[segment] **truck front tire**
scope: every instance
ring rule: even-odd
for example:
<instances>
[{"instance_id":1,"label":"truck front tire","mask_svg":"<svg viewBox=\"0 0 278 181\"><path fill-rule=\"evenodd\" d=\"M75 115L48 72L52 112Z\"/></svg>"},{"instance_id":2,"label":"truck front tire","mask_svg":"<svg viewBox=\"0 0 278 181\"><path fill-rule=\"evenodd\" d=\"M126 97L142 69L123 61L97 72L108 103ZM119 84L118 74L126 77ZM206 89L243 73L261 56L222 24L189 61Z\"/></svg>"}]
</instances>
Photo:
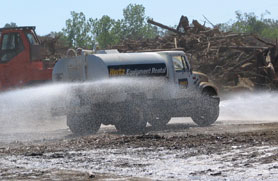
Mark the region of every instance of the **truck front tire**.
<instances>
[{"instance_id":1,"label":"truck front tire","mask_svg":"<svg viewBox=\"0 0 278 181\"><path fill-rule=\"evenodd\" d=\"M94 134L98 131L101 125L101 122L95 119L97 118L91 114L88 113L84 114L72 114L72 113L67 115L67 124L71 131L75 134L81 135Z\"/></svg>"},{"instance_id":2,"label":"truck front tire","mask_svg":"<svg viewBox=\"0 0 278 181\"><path fill-rule=\"evenodd\" d=\"M217 119L219 115L219 98L211 96L206 96L204 95L198 100L196 106L193 111L193 113L191 116L192 120L198 125L204 127L204 126L208 126L214 123Z\"/></svg>"}]
</instances>

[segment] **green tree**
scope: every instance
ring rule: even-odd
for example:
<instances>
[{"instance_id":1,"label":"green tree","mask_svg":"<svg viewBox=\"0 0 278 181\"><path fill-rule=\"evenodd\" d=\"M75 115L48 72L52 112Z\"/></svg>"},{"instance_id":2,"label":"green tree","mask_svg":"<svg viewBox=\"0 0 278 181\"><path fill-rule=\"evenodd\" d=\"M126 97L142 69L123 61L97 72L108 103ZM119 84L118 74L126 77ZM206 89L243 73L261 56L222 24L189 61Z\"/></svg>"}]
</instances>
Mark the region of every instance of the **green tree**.
<instances>
[{"instance_id":1,"label":"green tree","mask_svg":"<svg viewBox=\"0 0 278 181\"><path fill-rule=\"evenodd\" d=\"M265 16L270 14L267 10L266 13L262 14L260 18L253 13L241 13L240 11L236 11L236 21L229 23L219 24L220 29L224 30L225 31L231 31L239 33L244 33L257 34L265 38L273 39L278 38L278 22L277 20L269 19L264 18Z\"/></svg>"},{"instance_id":2,"label":"green tree","mask_svg":"<svg viewBox=\"0 0 278 181\"><path fill-rule=\"evenodd\" d=\"M153 38L158 35L157 29L150 25L146 23L147 18L145 15L145 7L142 5L134 4L130 4L124 9L123 10L123 17L124 15L123 23L123 27L122 25L123 30L123 34L124 38L134 39L149 38Z\"/></svg>"},{"instance_id":3,"label":"green tree","mask_svg":"<svg viewBox=\"0 0 278 181\"><path fill-rule=\"evenodd\" d=\"M236 32L245 33L254 33L261 34L261 33L266 26L262 18L261 20L253 13L246 13L242 14L241 12L237 11L236 10L236 15L237 21L231 26L231 30Z\"/></svg>"},{"instance_id":4,"label":"green tree","mask_svg":"<svg viewBox=\"0 0 278 181\"><path fill-rule=\"evenodd\" d=\"M93 48L95 42L93 39L91 32L91 25L89 21L87 21L85 16L83 12L78 13L73 11L71 13L71 19L66 20L66 28L65 28L62 30L65 35L72 46L74 47L89 48L89 49Z\"/></svg>"},{"instance_id":5,"label":"green tree","mask_svg":"<svg viewBox=\"0 0 278 181\"><path fill-rule=\"evenodd\" d=\"M70 19L66 20L66 27L62 30L65 36L70 43L72 47L76 47L87 48L92 49L96 42L100 48L108 48L119 43L123 39L127 38L136 40L146 38L153 38L160 34L157 28L147 23L147 18L145 14L145 9L143 5L129 4L123 11L124 18L119 20L113 19L106 15L102 16L100 19L96 19L90 18L87 21L85 16L82 12L78 13L72 11Z\"/></svg>"},{"instance_id":6,"label":"green tree","mask_svg":"<svg viewBox=\"0 0 278 181\"><path fill-rule=\"evenodd\" d=\"M94 34L96 42L98 43L99 48L100 48L104 49L116 44L119 43L120 39L122 35L121 28L121 24L122 24L120 20L117 21L113 19L106 15L105 15L100 19L90 19L90 21L92 25L92 33Z\"/></svg>"},{"instance_id":7,"label":"green tree","mask_svg":"<svg viewBox=\"0 0 278 181\"><path fill-rule=\"evenodd\" d=\"M71 41L70 43L67 36L64 36L66 35L62 32L51 32L48 36L52 37L52 38L57 40L57 43L68 47L71 47Z\"/></svg>"},{"instance_id":8,"label":"green tree","mask_svg":"<svg viewBox=\"0 0 278 181\"><path fill-rule=\"evenodd\" d=\"M17 27L16 23L12 22L10 23L6 23L4 27L5 28Z\"/></svg>"},{"instance_id":9,"label":"green tree","mask_svg":"<svg viewBox=\"0 0 278 181\"><path fill-rule=\"evenodd\" d=\"M261 36L271 39L277 39L278 37L278 20L268 19L264 19L264 21L267 26L267 28L266 28L261 32Z\"/></svg>"}]
</instances>

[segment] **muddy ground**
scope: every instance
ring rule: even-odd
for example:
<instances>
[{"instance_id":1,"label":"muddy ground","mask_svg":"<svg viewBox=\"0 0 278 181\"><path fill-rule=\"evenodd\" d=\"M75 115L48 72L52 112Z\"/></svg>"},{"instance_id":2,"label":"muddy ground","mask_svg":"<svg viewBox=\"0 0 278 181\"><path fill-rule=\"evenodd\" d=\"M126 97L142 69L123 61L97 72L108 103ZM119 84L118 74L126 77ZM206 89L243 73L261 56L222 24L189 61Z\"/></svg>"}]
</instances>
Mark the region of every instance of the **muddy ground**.
<instances>
[{"instance_id":1,"label":"muddy ground","mask_svg":"<svg viewBox=\"0 0 278 181\"><path fill-rule=\"evenodd\" d=\"M145 134L137 135L123 135L117 132L113 126L102 126L98 134L94 135L80 136L74 135L64 126L64 118L61 117L57 126L43 132L38 130L14 133L2 132L0 136L0 180L112 180L230 180L276 180L278 176L278 122L272 121L236 121L220 120L210 127L198 127L189 119L180 118L172 119L165 129L155 130L149 125Z\"/></svg>"}]
</instances>

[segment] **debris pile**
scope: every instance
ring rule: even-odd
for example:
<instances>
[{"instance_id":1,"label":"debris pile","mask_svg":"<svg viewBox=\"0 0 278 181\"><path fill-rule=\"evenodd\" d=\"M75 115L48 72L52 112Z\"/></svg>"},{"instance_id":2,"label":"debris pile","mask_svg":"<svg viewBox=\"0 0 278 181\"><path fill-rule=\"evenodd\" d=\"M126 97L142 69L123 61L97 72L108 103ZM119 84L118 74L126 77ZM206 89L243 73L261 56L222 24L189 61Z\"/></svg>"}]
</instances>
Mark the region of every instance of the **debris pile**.
<instances>
[{"instance_id":1,"label":"debris pile","mask_svg":"<svg viewBox=\"0 0 278 181\"><path fill-rule=\"evenodd\" d=\"M153 39L147 39L135 40L129 39L123 40L120 44L109 48L117 49L121 52L130 52L179 49L187 53L194 70L208 74L212 81L222 90L251 90L263 88L264 89L278 89L278 49L277 42L268 42L255 35L234 33L232 32L224 32L212 24L213 29L202 25L196 20L193 20L191 24L186 16L182 16L177 27L173 28L154 21L149 18L148 23L152 24L166 30L165 36L158 36ZM54 36L48 35L40 38L44 48L43 55L46 57L45 62L51 66L59 59L67 54L66 52L70 48L60 36Z\"/></svg>"},{"instance_id":2,"label":"debris pile","mask_svg":"<svg viewBox=\"0 0 278 181\"><path fill-rule=\"evenodd\" d=\"M268 42L255 35L226 32L220 31L217 26L210 28L200 24L197 20L193 20L190 26L187 17L182 16L178 25L176 28L169 27L149 19L148 22L161 28L167 30L166 35L162 37L159 36L154 39L134 40L124 40L120 45L112 47L117 49L121 52L128 52L160 50L180 49L189 54L194 70L200 71L207 74L218 86L222 90L239 90L246 89L250 90L263 88L272 89L278 89L278 48L277 43Z\"/></svg>"},{"instance_id":3,"label":"debris pile","mask_svg":"<svg viewBox=\"0 0 278 181\"><path fill-rule=\"evenodd\" d=\"M53 36L49 34L50 35L43 36L39 36L39 38L41 42L42 48L42 52L41 52L43 59L43 60L47 67L53 67L54 65L60 58L65 57L67 51L70 47L70 46L65 44L60 35L57 35Z\"/></svg>"}]
</instances>

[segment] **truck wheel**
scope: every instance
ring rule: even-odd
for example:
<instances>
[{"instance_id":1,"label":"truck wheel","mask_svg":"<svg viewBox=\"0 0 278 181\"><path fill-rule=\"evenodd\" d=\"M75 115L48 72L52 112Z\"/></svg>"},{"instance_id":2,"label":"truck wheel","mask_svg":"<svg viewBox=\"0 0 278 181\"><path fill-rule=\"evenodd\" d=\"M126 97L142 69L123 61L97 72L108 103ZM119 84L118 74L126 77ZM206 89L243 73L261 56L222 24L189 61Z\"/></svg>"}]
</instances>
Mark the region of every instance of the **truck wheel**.
<instances>
[{"instance_id":1,"label":"truck wheel","mask_svg":"<svg viewBox=\"0 0 278 181\"><path fill-rule=\"evenodd\" d=\"M144 118L144 111L140 110L139 109L141 108L136 108L136 109L128 111L126 112L122 119L115 123L115 126L118 131L124 133L128 134L141 133L145 131L146 126L147 122Z\"/></svg>"},{"instance_id":2,"label":"truck wheel","mask_svg":"<svg viewBox=\"0 0 278 181\"><path fill-rule=\"evenodd\" d=\"M217 119L219 115L219 99L212 97L204 96L206 97L202 97L200 100L196 101L198 102L197 105L193 111L193 113L191 116L192 119L197 125L202 126L208 126L214 123Z\"/></svg>"},{"instance_id":3,"label":"truck wheel","mask_svg":"<svg viewBox=\"0 0 278 181\"><path fill-rule=\"evenodd\" d=\"M159 116L161 117L150 118L152 119L148 120L149 124L150 124L155 128L163 128L167 125L171 118L172 117L166 116Z\"/></svg>"},{"instance_id":4,"label":"truck wheel","mask_svg":"<svg viewBox=\"0 0 278 181\"><path fill-rule=\"evenodd\" d=\"M67 117L67 124L72 132L75 134L84 135L88 134L92 134L96 133L99 129L101 125L101 122L96 120L96 119L93 115L89 114L68 114Z\"/></svg>"}]
</instances>

